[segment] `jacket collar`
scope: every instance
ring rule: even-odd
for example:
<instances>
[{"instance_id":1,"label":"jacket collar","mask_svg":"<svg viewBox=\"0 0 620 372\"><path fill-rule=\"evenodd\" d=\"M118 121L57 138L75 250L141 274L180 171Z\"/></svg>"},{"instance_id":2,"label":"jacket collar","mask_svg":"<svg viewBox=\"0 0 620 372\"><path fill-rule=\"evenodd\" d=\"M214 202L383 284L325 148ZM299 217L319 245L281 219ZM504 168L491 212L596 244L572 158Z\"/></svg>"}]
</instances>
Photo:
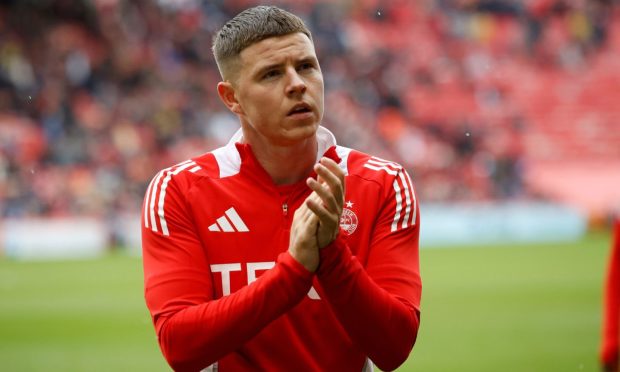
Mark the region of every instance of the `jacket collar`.
<instances>
[{"instance_id":1,"label":"jacket collar","mask_svg":"<svg viewBox=\"0 0 620 372\"><path fill-rule=\"evenodd\" d=\"M338 162L339 160L335 152L329 151L331 148L337 146L337 142L333 133L323 126L319 126L316 134L317 138L318 148L316 159L317 163L323 156L327 156ZM243 143L243 135L241 127L235 133L229 141L227 146L232 146L234 147L236 143Z\"/></svg>"}]
</instances>

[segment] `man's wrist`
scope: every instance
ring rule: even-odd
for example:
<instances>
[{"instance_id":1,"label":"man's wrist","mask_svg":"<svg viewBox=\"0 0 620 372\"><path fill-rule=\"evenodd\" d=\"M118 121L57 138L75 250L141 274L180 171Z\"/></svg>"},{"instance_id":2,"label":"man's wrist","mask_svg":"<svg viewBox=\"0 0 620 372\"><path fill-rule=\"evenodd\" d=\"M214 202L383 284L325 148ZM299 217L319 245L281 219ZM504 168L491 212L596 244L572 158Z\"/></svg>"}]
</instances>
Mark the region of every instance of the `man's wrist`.
<instances>
[{"instance_id":1,"label":"man's wrist","mask_svg":"<svg viewBox=\"0 0 620 372\"><path fill-rule=\"evenodd\" d=\"M300 250L296 250L292 249L294 250L289 250L289 253L295 261L305 268L309 272L314 273L319 265L319 259L318 254L314 254L303 252L298 251Z\"/></svg>"}]
</instances>

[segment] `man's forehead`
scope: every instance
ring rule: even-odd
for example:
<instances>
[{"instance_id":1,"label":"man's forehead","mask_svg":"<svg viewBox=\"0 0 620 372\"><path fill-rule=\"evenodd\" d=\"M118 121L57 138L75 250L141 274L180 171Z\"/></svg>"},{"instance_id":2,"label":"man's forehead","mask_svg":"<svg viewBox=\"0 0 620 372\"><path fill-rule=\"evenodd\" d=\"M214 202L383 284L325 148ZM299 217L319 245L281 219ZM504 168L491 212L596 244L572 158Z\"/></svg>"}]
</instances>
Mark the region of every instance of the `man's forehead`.
<instances>
[{"instance_id":1,"label":"man's forehead","mask_svg":"<svg viewBox=\"0 0 620 372\"><path fill-rule=\"evenodd\" d=\"M241 51L240 56L243 63L250 62L254 64L268 64L282 60L292 56L303 58L310 57L315 57L315 50L312 42L304 33L295 33L282 36L270 37L253 44Z\"/></svg>"}]
</instances>

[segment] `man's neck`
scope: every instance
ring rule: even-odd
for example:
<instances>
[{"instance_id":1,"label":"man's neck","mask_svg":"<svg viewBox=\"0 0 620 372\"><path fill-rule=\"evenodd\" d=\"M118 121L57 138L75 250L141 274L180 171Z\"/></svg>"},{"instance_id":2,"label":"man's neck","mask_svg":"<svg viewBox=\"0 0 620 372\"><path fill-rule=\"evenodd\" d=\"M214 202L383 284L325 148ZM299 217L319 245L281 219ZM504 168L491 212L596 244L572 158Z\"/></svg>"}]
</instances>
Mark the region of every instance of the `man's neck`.
<instances>
[{"instance_id":1,"label":"man's neck","mask_svg":"<svg viewBox=\"0 0 620 372\"><path fill-rule=\"evenodd\" d=\"M264 138L259 139L255 138L246 138L244 133L244 142L250 144L254 155L260 164L272 178L273 182L277 185L286 185L296 183L309 176L316 161L318 146L316 136L311 137L291 145L274 145L264 140Z\"/></svg>"}]
</instances>

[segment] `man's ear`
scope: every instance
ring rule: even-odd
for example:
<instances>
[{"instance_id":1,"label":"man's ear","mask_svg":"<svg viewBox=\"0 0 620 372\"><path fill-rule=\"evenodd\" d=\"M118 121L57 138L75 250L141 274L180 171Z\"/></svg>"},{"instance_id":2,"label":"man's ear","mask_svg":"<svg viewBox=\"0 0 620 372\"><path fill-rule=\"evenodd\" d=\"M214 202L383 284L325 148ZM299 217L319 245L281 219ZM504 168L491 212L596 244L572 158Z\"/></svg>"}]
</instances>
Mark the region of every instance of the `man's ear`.
<instances>
[{"instance_id":1,"label":"man's ear","mask_svg":"<svg viewBox=\"0 0 620 372\"><path fill-rule=\"evenodd\" d=\"M227 81L222 81L217 84L217 92L220 98L224 104L228 107L230 111L238 115L243 115L243 110L240 105L235 94L235 90L231 83Z\"/></svg>"}]
</instances>

